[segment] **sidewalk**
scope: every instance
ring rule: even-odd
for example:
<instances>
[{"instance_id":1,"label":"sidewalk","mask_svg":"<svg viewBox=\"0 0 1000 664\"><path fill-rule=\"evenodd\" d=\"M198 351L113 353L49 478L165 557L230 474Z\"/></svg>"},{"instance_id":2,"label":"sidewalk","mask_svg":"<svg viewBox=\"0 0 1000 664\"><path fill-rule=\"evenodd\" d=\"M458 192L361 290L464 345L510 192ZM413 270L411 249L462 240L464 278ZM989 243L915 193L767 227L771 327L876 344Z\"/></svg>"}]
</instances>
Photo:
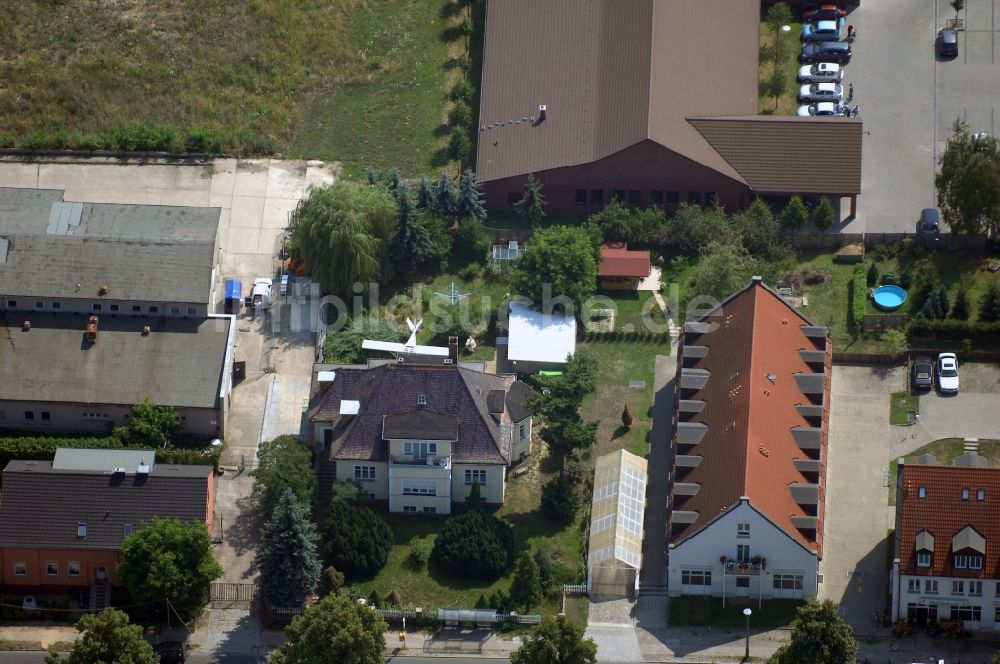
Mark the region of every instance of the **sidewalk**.
<instances>
[{"instance_id":1,"label":"sidewalk","mask_svg":"<svg viewBox=\"0 0 1000 664\"><path fill-rule=\"evenodd\" d=\"M13 641L38 642L43 649L57 642L72 642L80 635L72 624L44 625L33 625L23 625L0 626L0 641Z\"/></svg>"},{"instance_id":2,"label":"sidewalk","mask_svg":"<svg viewBox=\"0 0 1000 664\"><path fill-rule=\"evenodd\" d=\"M446 628L436 635L432 635L420 630L406 630L404 642L399 637L401 630L392 629L385 632L386 647L385 652L386 656L456 656L507 657L521 645L521 637L490 633L486 630L463 629L459 630Z\"/></svg>"}]
</instances>

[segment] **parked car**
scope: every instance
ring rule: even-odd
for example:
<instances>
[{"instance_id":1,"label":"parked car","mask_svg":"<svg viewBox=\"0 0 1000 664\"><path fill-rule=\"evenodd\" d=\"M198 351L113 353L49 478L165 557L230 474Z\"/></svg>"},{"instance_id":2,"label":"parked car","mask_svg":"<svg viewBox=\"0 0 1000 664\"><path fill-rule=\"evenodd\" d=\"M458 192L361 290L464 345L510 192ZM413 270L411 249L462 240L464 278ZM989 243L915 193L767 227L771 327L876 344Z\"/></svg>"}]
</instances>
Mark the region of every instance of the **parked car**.
<instances>
[{"instance_id":1,"label":"parked car","mask_svg":"<svg viewBox=\"0 0 1000 664\"><path fill-rule=\"evenodd\" d=\"M839 83L819 83L809 84L801 86L798 95L799 102L835 102L839 103L843 98L844 93L843 88Z\"/></svg>"},{"instance_id":2,"label":"parked car","mask_svg":"<svg viewBox=\"0 0 1000 664\"><path fill-rule=\"evenodd\" d=\"M797 116L801 117L818 116L835 116L844 115L844 106L834 102L820 102L801 106L797 109Z\"/></svg>"},{"instance_id":3,"label":"parked car","mask_svg":"<svg viewBox=\"0 0 1000 664\"><path fill-rule=\"evenodd\" d=\"M843 19L838 20L823 20L811 23L804 23L802 29L802 41L839 41L841 38L841 28L843 24Z\"/></svg>"},{"instance_id":4,"label":"parked car","mask_svg":"<svg viewBox=\"0 0 1000 664\"><path fill-rule=\"evenodd\" d=\"M185 643L180 641L166 641L153 645L154 652L159 658L160 664L183 664L187 658L187 648Z\"/></svg>"},{"instance_id":5,"label":"parked car","mask_svg":"<svg viewBox=\"0 0 1000 664\"><path fill-rule=\"evenodd\" d=\"M805 63L813 63L830 62L845 65L849 63L852 55L851 43L843 41L834 41L832 42L810 42L803 45L799 58L800 62Z\"/></svg>"},{"instance_id":6,"label":"parked car","mask_svg":"<svg viewBox=\"0 0 1000 664\"><path fill-rule=\"evenodd\" d=\"M912 384L914 389L919 390L927 390L933 388L933 361L931 357L927 356L919 356L913 359L912 372Z\"/></svg>"},{"instance_id":7,"label":"parked car","mask_svg":"<svg viewBox=\"0 0 1000 664\"><path fill-rule=\"evenodd\" d=\"M823 4L809 5L804 8L802 14L804 21L833 20L846 17L847 11L839 5L830 3L831 4Z\"/></svg>"},{"instance_id":8,"label":"parked car","mask_svg":"<svg viewBox=\"0 0 1000 664\"><path fill-rule=\"evenodd\" d=\"M799 70L797 78L802 83L839 82L843 79L844 70L840 65L835 63L822 62L815 64L802 66Z\"/></svg>"},{"instance_id":9,"label":"parked car","mask_svg":"<svg viewBox=\"0 0 1000 664\"><path fill-rule=\"evenodd\" d=\"M921 211L918 227L919 232L924 233L940 233L940 212L938 208L926 208Z\"/></svg>"},{"instance_id":10,"label":"parked car","mask_svg":"<svg viewBox=\"0 0 1000 664\"><path fill-rule=\"evenodd\" d=\"M956 29L946 28L938 31L937 42L937 52L940 58L953 58L958 56L958 38Z\"/></svg>"},{"instance_id":11,"label":"parked car","mask_svg":"<svg viewBox=\"0 0 1000 664\"><path fill-rule=\"evenodd\" d=\"M959 391L959 373L957 359L955 353L939 353L937 363L937 371L938 389L943 393L957 394Z\"/></svg>"}]
</instances>

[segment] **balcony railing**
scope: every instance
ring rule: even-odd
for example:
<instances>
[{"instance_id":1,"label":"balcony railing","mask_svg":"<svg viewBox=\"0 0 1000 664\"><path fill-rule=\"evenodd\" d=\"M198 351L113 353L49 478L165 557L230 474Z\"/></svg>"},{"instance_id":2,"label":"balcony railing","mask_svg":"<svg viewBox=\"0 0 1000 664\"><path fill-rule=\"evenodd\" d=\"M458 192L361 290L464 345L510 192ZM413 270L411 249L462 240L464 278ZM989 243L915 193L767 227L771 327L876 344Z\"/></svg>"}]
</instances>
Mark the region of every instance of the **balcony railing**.
<instances>
[{"instance_id":1,"label":"balcony railing","mask_svg":"<svg viewBox=\"0 0 1000 664\"><path fill-rule=\"evenodd\" d=\"M766 561L763 559L757 562L745 562L727 558L724 558L719 560L722 562L725 574L730 575L739 575L743 576L750 575L758 575L762 574L766 567Z\"/></svg>"},{"instance_id":2,"label":"balcony railing","mask_svg":"<svg viewBox=\"0 0 1000 664\"><path fill-rule=\"evenodd\" d=\"M404 465L408 467L422 467L430 469L450 469L452 461L451 456L429 456L425 458L399 457L389 456L389 465Z\"/></svg>"}]
</instances>

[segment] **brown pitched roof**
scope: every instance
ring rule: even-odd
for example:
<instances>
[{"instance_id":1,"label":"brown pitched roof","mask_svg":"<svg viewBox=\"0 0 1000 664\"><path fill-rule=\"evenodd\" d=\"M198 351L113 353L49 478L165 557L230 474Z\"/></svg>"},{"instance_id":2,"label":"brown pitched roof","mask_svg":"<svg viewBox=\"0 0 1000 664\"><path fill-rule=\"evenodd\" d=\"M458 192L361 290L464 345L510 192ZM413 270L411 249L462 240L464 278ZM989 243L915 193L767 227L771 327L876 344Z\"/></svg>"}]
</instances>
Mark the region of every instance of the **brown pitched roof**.
<instances>
[{"instance_id":1,"label":"brown pitched roof","mask_svg":"<svg viewBox=\"0 0 1000 664\"><path fill-rule=\"evenodd\" d=\"M800 389L796 374L814 374L814 370L799 352L820 350L827 375L823 382L823 404L829 404L829 368L833 350L825 336L816 343L804 332L814 324L756 279L746 288L739 291L706 316L686 325L678 366L678 455L703 457L694 468L678 468L677 483L698 484L697 493L686 498L675 493L672 508L697 514L691 523L674 523L670 543L679 543L699 531L746 495L753 506L799 543L821 556L823 505L825 486L825 450L828 414L824 408L819 422L808 420L795 406L811 403ZM799 470L797 463L810 459L792 434L795 427L812 427L818 423L822 430L821 460L812 477ZM792 490L794 484L811 485L819 499L817 508L811 510L798 503ZM707 426L700 440L692 448L681 444L681 430L688 424ZM692 370L709 372L703 386L696 390L685 376ZM815 532L808 534L795 525L808 517L818 517ZM694 410L681 411L681 406L704 401ZM705 331L698 323L712 324Z\"/></svg>"},{"instance_id":2,"label":"brown pitched roof","mask_svg":"<svg viewBox=\"0 0 1000 664\"><path fill-rule=\"evenodd\" d=\"M755 0L495 0L488 3L483 66L477 175L481 182L594 161L649 139L742 183L741 177L686 120L688 116L753 114L757 109L757 66L760 4ZM545 121L539 121L539 105L547 105Z\"/></svg>"},{"instance_id":3,"label":"brown pitched roof","mask_svg":"<svg viewBox=\"0 0 1000 664\"><path fill-rule=\"evenodd\" d=\"M646 277L650 276L651 268L648 251L628 250L626 245L622 244L602 245L601 250L602 263L600 267L599 276Z\"/></svg>"},{"instance_id":4,"label":"brown pitched roof","mask_svg":"<svg viewBox=\"0 0 1000 664\"><path fill-rule=\"evenodd\" d=\"M3 471L2 503L0 507L0 547L78 549L118 549L124 536L124 524L131 524L134 529L155 517L178 519L183 521L206 522L208 502L208 482L212 466L155 464L147 477L134 474L115 474L101 471L53 470L51 461L13 460ZM86 538L77 537L79 523L86 523Z\"/></svg>"},{"instance_id":5,"label":"brown pitched roof","mask_svg":"<svg viewBox=\"0 0 1000 664\"><path fill-rule=\"evenodd\" d=\"M1000 578L1000 519L997 514L1000 503L1000 468L981 468L917 465L907 464L901 467L896 536L898 541L901 573L909 575L962 576L973 578ZM952 568L953 538L971 525L966 541L973 542L976 533L985 539L985 557L983 570L957 570ZM933 539L933 554L930 568L916 567L917 540L924 531L932 537L922 536L924 547ZM962 500L962 489L969 489L969 500ZM984 500L979 502L977 494L978 489L984 489ZM925 488L926 497L921 499L919 493L920 486Z\"/></svg>"},{"instance_id":6,"label":"brown pitched roof","mask_svg":"<svg viewBox=\"0 0 1000 664\"><path fill-rule=\"evenodd\" d=\"M426 366L407 364L387 364L373 369L353 368L337 368L335 378L324 393L316 399L310 421L333 422L335 442L331 448L332 458L383 461L388 459L388 444L383 438L383 421L419 412L438 414L440 421L457 421L457 441L453 447L454 461L458 463L508 463L510 456L510 417L502 413L499 424L489 413L487 402L490 392L499 389L507 391L515 381L513 376L499 376L453 366ZM356 416L340 416L340 400L355 400L360 402L360 410ZM418 411L417 396L423 394L425 403Z\"/></svg>"},{"instance_id":7,"label":"brown pitched roof","mask_svg":"<svg viewBox=\"0 0 1000 664\"><path fill-rule=\"evenodd\" d=\"M810 118L769 116L747 116L743 117L692 117L687 120L757 193L784 193L793 192L842 195L859 194L861 189L862 125L860 120L840 117L824 118Z\"/></svg>"}]
</instances>

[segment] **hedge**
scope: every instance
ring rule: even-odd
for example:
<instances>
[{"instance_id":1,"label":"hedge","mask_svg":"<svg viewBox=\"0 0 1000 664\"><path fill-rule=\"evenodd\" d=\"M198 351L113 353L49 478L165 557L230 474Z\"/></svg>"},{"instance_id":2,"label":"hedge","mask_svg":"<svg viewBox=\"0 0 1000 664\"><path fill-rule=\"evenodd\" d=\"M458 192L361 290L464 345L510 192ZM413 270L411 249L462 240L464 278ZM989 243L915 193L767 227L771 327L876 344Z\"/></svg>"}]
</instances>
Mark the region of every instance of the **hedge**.
<instances>
[{"instance_id":1,"label":"hedge","mask_svg":"<svg viewBox=\"0 0 1000 664\"><path fill-rule=\"evenodd\" d=\"M943 340L962 340L966 339L976 342L994 342L1000 339L1000 323L984 323L975 321L951 319L937 319L917 318L910 323L909 332L909 339L926 339L931 338Z\"/></svg>"},{"instance_id":2,"label":"hedge","mask_svg":"<svg viewBox=\"0 0 1000 664\"><path fill-rule=\"evenodd\" d=\"M123 446L120 441L112 436L61 436L51 435L29 436L0 434L0 468L5 467L9 461L18 459L53 460L57 448L64 447L95 449L142 449L146 446L135 445ZM212 465L217 472L221 449L214 449L204 454L199 450L174 447L156 449L158 461L169 464Z\"/></svg>"},{"instance_id":3,"label":"hedge","mask_svg":"<svg viewBox=\"0 0 1000 664\"><path fill-rule=\"evenodd\" d=\"M848 326L852 332L861 324L863 318L866 305L867 295L867 271L862 262L854 266L852 279L850 284L851 294Z\"/></svg>"},{"instance_id":4,"label":"hedge","mask_svg":"<svg viewBox=\"0 0 1000 664\"><path fill-rule=\"evenodd\" d=\"M626 332L622 331L600 332L589 330L585 330L583 336L583 340L587 342L630 342L657 343L670 344L670 339L669 332L662 332L640 331Z\"/></svg>"}]
</instances>

